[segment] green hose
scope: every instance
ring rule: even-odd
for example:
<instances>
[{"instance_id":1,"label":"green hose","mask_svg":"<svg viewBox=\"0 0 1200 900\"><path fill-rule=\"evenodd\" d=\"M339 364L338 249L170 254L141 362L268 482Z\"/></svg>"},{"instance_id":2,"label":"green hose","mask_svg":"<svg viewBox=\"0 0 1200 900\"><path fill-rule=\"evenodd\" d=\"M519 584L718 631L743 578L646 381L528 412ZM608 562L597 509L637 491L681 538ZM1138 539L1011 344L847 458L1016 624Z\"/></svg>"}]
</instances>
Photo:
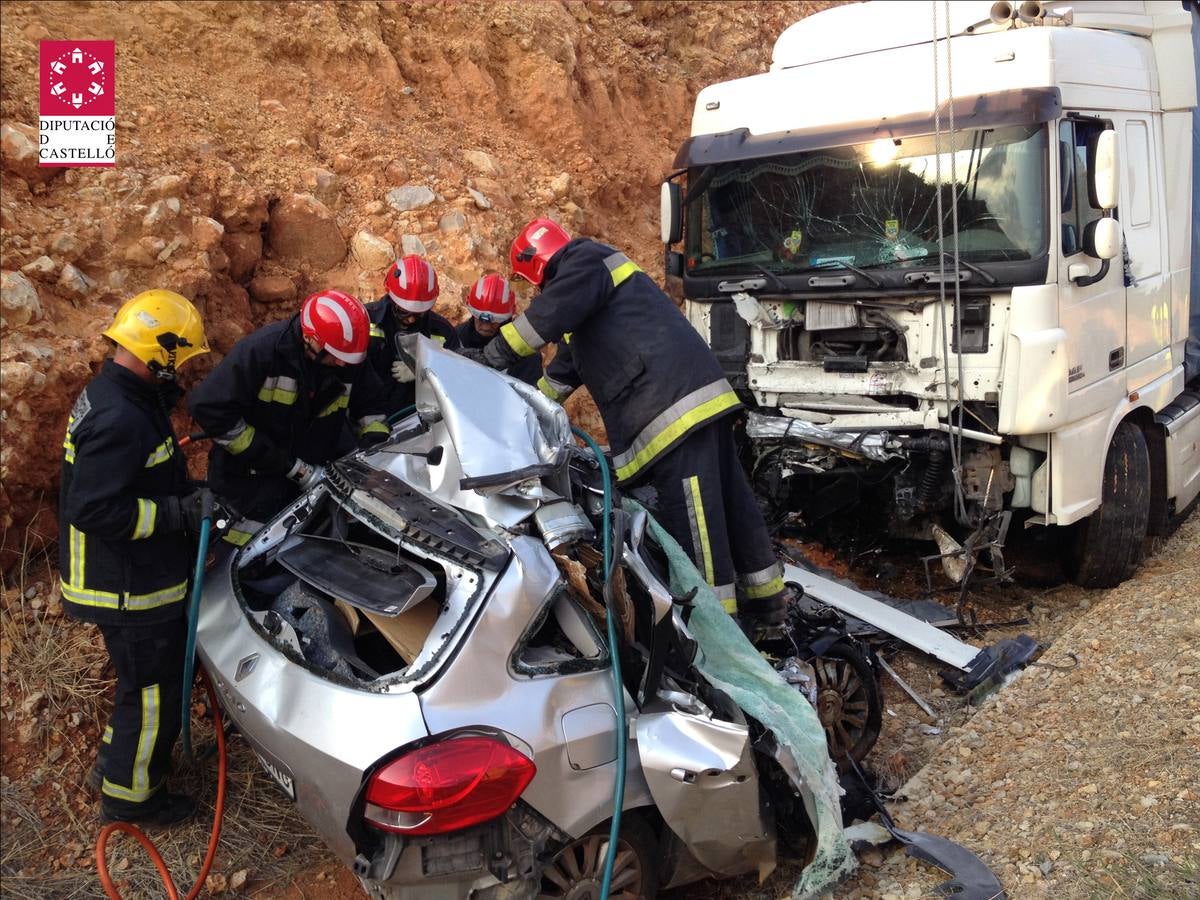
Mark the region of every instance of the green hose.
<instances>
[{"instance_id":1,"label":"green hose","mask_svg":"<svg viewBox=\"0 0 1200 900\"><path fill-rule=\"evenodd\" d=\"M389 426L394 424L404 418L416 409L415 403L414 405L410 405L388 416L386 421Z\"/></svg>"},{"instance_id":2,"label":"green hose","mask_svg":"<svg viewBox=\"0 0 1200 900\"><path fill-rule=\"evenodd\" d=\"M203 496L202 518L188 614L187 633L183 671L181 741L186 759L191 762L193 758L190 728L190 711L194 672L197 622L204 581L204 575L213 517L213 499L210 492L206 491Z\"/></svg>"},{"instance_id":3,"label":"green hose","mask_svg":"<svg viewBox=\"0 0 1200 900\"><path fill-rule=\"evenodd\" d=\"M617 848L623 803L626 769L627 732L623 681L621 672L616 630L611 604L606 604L606 622L617 718L617 768L613 799L613 810L601 884L600 900L607 900L610 894L612 874ZM602 543L603 549L604 581L606 586L610 576L612 567L611 527L612 509L612 492L609 469L602 452L590 435L580 429L573 427L572 431L589 446L596 458L602 475L603 492Z\"/></svg>"}]
</instances>

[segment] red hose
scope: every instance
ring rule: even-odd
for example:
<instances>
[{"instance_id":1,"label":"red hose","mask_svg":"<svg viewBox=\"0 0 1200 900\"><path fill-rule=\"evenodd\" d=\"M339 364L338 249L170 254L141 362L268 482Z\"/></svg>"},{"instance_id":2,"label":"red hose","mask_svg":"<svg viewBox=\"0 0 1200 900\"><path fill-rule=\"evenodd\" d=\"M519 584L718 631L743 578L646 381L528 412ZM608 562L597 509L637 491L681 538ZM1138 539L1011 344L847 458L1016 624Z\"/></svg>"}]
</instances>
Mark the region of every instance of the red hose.
<instances>
[{"instance_id":1,"label":"red hose","mask_svg":"<svg viewBox=\"0 0 1200 900\"><path fill-rule=\"evenodd\" d=\"M214 860L219 839L225 796L227 765L225 738L220 710L214 689L205 670L201 667L200 672L213 714L219 761L217 794L213 824L206 855L195 883L187 895L186 900L195 900L203 888ZM96 843L95 856L98 874L106 895L113 900L122 899L109 873L106 854L108 840L115 832L123 832L132 836L147 852L167 890L168 900L179 900L179 894L164 861L152 842L139 827L130 823L118 822L104 826ZM190 710L185 710L185 714L190 715Z\"/></svg>"}]
</instances>

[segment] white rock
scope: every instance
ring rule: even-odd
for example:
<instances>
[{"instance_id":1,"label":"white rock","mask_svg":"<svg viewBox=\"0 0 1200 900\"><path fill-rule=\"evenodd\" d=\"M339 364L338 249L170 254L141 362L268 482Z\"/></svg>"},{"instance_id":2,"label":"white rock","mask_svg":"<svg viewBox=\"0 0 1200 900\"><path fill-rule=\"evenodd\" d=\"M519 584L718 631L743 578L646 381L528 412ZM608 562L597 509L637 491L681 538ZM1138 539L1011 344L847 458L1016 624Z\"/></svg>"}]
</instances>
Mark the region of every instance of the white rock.
<instances>
[{"instance_id":1,"label":"white rock","mask_svg":"<svg viewBox=\"0 0 1200 900\"><path fill-rule=\"evenodd\" d=\"M483 175L496 176L501 173L500 167L494 158L486 152L475 150L465 150L462 154L463 161Z\"/></svg>"},{"instance_id":2,"label":"white rock","mask_svg":"<svg viewBox=\"0 0 1200 900\"><path fill-rule=\"evenodd\" d=\"M14 271L4 271L0 277L0 307L3 311L4 320L9 327L18 327L41 318L42 312L36 288L22 273Z\"/></svg>"},{"instance_id":3,"label":"white rock","mask_svg":"<svg viewBox=\"0 0 1200 900\"><path fill-rule=\"evenodd\" d=\"M181 175L168 174L156 177L147 185L147 190L152 197L163 198L177 196L183 192L185 180Z\"/></svg>"},{"instance_id":4,"label":"white rock","mask_svg":"<svg viewBox=\"0 0 1200 900\"><path fill-rule=\"evenodd\" d=\"M157 200L151 204L149 210L143 218L143 229L147 231L153 231L173 221L181 208L178 199L170 198L169 200L163 199Z\"/></svg>"},{"instance_id":5,"label":"white rock","mask_svg":"<svg viewBox=\"0 0 1200 900\"><path fill-rule=\"evenodd\" d=\"M225 231L224 225L216 220L206 216L197 216L192 219L192 238L197 247L204 251L221 244Z\"/></svg>"},{"instance_id":6,"label":"white rock","mask_svg":"<svg viewBox=\"0 0 1200 900\"><path fill-rule=\"evenodd\" d=\"M339 186L339 180L336 173L327 169L319 167L314 167L306 172L304 176L305 187L324 202L329 202L335 197Z\"/></svg>"},{"instance_id":7,"label":"white rock","mask_svg":"<svg viewBox=\"0 0 1200 900\"><path fill-rule=\"evenodd\" d=\"M395 258L394 250L388 241L366 230L361 230L353 236L351 243L351 249L355 259L362 268L370 270L377 270L385 268L391 264Z\"/></svg>"},{"instance_id":8,"label":"white rock","mask_svg":"<svg viewBox=\"0 0 1200 900\"><path fill-rule=\"evenodd\" d=\"M466 227L466 219L462 212L454 210L444 214L440 219L438 226L440 231L447 233L461 231Z\"/></svg>"},{"instance_id":9,"label":"white rock","mask_svg":"<svg viewBox=\"0 0 1200 900\"><path fill-rule=\"evenodd\" d=\"M0 384L8 395L14 397L20 394L30 387L39 387L45 380L45 376L28 363L21 361L5 361L0 366Z\"/></svg>"},{"instance_id":10,"label":"white rock","mask_svg":"<svg viewBox=\"0 0 1200 900\"><path fill-rule=\"evenodd\" d=\"M404 212L426 207L435 201L436 195L431 189L425 186L411 185L406 185L390 190L386 196L387 203L397 212Z\"/></svg>"},{"instance_id":11,"label":"white rock","mask_svg":"<svg viewBox=\"0 0 1200 900\"><path fill-rule=\"evenodd\" d=\"M468 193L474 202L477 208L483 210L488 210L492 208L492 203L484 194L472 188L468 188Z\"/></svg>"},{"instance_id":12,"label":"white rock","mask_svg":"<svg viewBox=\"0 0 1200 900\"><path fill-rule=\"evenodd\" d=\"M45 280L57 270L57 266L53 259L48 256L43 255L22 267L21 272L27 275Z\"/></svg>"},{"instance_id":13,"label":"white rock","mask_svg":"<svg viewBox=\"0 0 1200 900\"><path fill-rule=\"evenodd\" d=\"M401 239L401 245L402 255L413 255L424 256L427 252L426 247L418 236L414 234L404 234Z\"/></svg>"},{"instance_id":14,"label":"white rock","mask_svg":"<svg viewBox=\"0 0 1200 900\"><path fill-rule=\"evenodd\" d=\"M95 286L93 281L73 264L67 263L63 268L58 281L58 286L70 296L79 297L84 297L91 293Z\"/></svg>"},{"instance_id":15,"label":"white rock","mask_svg":"<svg viewBox=\"0 0 1200 900\"><path fill-rule=\"evenodd\" d=\"M571 176L567 173L561 173L551 179L549 185L556 199L562 199L569 193L572 181Z\"/></svg>"},{"instance_id":16,"label":"white rock","mask_svg":"<svg viewBox=\"0 0 1200 900\"><path fill-rule=\"evenodd\" d=\"M40 137L36 128L18 123L4 123L0 128L0 155L3 161L3 165L28 182L37 183L45 182L67 170L63 167L39 167L38 141Z\"/></svg>"},{"instance_id":17,"label":"white rock","mask_svg":"<svg viewBox=\"0 0 1200 900\"><path fill-rule=\"evenodd\" d=\"M58 232L51 238L50 249L58 255L65 257L74 257L78 255L81 249L81 245L79 239L74 235L67 232Z\"/></svg>"}]
</instances>

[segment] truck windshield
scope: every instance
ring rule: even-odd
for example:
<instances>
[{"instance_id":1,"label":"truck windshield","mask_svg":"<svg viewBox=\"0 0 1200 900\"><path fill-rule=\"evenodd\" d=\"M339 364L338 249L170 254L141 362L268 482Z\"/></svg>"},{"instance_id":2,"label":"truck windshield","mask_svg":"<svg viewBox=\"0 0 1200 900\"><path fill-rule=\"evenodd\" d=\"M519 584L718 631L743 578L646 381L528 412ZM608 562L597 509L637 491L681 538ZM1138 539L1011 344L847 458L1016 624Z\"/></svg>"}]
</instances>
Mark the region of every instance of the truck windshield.
<instances>
[{"instance_id":1,"label":"truck windshield","mask_svg":"<svg viewBox=\"0 0 1200 900\"><path fill-rule=\"evenodd\" d=\"M946 250L953 250L953 203L957 203L958 247L962 259L974 262L1029 260L1042 256L1047 250L1047 136L1044 124L963 131L936 141L933 135L894 139L707 166L690 170L685 262L689 274L762 269L783 273L814 268L835 268L847 264L861 268L928 266L938 254L938 170L940 162L942 221Z\"/></svg>"}]
</instances>

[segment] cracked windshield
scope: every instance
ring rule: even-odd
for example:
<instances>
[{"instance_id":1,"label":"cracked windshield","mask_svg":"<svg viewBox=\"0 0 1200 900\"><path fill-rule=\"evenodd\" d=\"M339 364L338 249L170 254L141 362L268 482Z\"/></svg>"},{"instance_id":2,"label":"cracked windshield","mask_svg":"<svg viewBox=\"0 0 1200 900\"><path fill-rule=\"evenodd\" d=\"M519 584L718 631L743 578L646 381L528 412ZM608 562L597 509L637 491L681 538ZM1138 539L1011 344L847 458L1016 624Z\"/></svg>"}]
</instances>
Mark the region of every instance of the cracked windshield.
<instances>
[{"instance_id":1,"label":"cracked windshield","mask_svg":"<svg viewBox=\"0 0 1200 900\"><path fill-rule=\"evenodd\" d=\"M952 146L950 136L942 136L940 148L932 135L876 141L750 161L721 164L689 172L689 182L700 196L690 198L687 267L692 275L749 268L784 273L815 268L909 266L936 263L938 244L938 172L940 156L942 221L947 251L953 251L953 198L957 201L958 247L963 259L975 262L1029 260L1046 251L1046 131L1042 125L961 131Z\"/></svg>"}]
</instances>

